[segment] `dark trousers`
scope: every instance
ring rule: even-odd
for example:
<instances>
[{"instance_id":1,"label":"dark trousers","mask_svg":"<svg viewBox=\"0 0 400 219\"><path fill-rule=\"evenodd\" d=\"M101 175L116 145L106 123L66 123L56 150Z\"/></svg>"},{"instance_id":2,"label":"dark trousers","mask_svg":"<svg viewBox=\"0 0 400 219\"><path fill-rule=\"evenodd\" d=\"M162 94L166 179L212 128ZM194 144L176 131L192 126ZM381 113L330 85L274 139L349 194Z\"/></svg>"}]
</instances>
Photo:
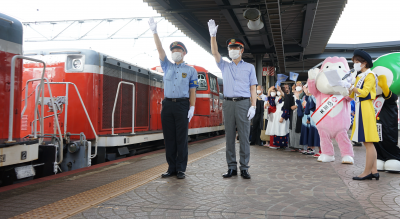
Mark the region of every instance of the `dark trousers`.
<instances>
[{"instance_id":1,"label":"dark trousers","mask_svg":"<svg viewBox=\"0 0 400 219\"><path fill-rule=\"evenodd\" d=\"M162 105L161 118L164 138L165 142L166 158L168 165L169 165L168 172L176 172L180 171L185 172L186 170L188 158L188 113L190 106L189 99L188 101L174 102L166 100L162 100Z\"/></svg>"},{"instance_id":2,"label":"dark trousers","mask_svg":"<svg viewBox=\"0 0 400 219\"><path fill-rule=\"evenodd\" d=\"M261 133L261 129L260 124L262 121L261 115L255 115L253 119L253 124L251 132L252 133L251 140L250 144L252 145L256 144L257 145L261 145L261 137L260 139Z\"/></svg>"}]
</instances>

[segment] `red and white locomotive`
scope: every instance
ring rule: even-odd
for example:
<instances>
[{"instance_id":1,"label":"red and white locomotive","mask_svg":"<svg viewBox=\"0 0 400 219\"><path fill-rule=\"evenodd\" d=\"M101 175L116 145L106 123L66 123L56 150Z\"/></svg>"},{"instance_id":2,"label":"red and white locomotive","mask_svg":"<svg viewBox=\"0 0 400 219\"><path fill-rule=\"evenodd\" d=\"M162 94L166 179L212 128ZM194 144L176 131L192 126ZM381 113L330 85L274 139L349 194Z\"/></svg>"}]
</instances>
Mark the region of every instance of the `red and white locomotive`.
<instances>
[{"instance_id":1,"label":"red and white locomotive","mask_svg":"<svg viewBox=\"0 0 400 219\"><path fill-rule=\"evenodd\" d=\"M57 158L46 163L44 168L48 170L54 170L53 164L58 163L57 168L62 171L67 171L85 167L94 163L99 163L124 157L147 151L151 148L163 147L163 137L161 123L161 103L164 97L163 84L163 73L147 69L93 50L79 49L54 49L38 51L28 51L23 55L46 62L45 78L44 101L37 104L44 107L44 127L40 134L46 138L50 146L60 147L59 133L63 139L63 148L48 153L57 153L50 157ZM202 134L210 135L221 134L224 130L222 111L223 94L219 94L218 78L202 67L194 66L198 72L199 86L196 96L197 98L194 116L189 125L189 135L191 139L195 139ZM22 94L23 104L22 126L21 131L21 136L31 136L35 130L35 97L43 95L38 92L39 81L30 81L40 76L42 69L40 64L25 60L23 78L24 94ZM58 124L54 117L55 111L58 116ZM47 84L50 85L52 96L47 88Z\"/></svg>"}]
</instances>

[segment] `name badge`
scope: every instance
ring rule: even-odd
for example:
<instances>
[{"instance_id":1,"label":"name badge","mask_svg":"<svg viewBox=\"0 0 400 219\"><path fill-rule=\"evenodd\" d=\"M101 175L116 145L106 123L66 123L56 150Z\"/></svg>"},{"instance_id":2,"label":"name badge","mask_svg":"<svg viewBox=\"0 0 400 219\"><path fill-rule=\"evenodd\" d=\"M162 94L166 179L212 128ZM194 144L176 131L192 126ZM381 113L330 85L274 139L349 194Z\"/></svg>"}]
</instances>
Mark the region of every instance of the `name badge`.
<instances>
[{"instance_id":1,"label":"name badge","mask_svg":"<svg viewBox=\"0 0 400 219\"><path fill-rule=\"evenodd\" d=\"M382 132L382 124L378 123L377 124L377 129L379 137L379 141L383 141Z\"/></svg>"}]
</instances>

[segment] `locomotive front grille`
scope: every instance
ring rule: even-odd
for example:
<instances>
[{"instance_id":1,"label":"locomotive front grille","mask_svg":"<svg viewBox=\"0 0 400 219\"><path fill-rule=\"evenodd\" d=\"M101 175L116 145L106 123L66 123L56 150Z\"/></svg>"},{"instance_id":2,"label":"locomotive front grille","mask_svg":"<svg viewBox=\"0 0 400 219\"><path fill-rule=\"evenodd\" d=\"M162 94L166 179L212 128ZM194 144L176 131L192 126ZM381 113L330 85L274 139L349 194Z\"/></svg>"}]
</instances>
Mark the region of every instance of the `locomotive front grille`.
<instances>
[{"instance_id":1,"label":"locomotive front grille","mask_svg":"<svg viewBox=\"0 0 400 219\"><path fill-rule=\"evenodd\" d=\"M104 63L103 80L103 93L102 129L111 129L111 117L118 85L121 80L135 84L135 131L137 126L140 129L136 131L148 130L149 122L149 76L132 70L127 69L108 63ZM132 127L132 85L121 84L115 111L114 116L114 128L128 128Z\"/></svg>"}]
</instances>

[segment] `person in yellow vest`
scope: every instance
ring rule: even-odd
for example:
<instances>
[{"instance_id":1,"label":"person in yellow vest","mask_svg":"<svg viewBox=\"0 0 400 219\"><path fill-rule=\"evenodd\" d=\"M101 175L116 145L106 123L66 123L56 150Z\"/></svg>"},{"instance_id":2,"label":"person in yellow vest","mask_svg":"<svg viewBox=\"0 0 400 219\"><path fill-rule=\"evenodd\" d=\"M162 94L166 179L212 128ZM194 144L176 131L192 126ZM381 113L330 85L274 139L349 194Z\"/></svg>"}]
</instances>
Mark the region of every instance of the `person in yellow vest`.
<instances>
[{"instance_id":1,"label":"person in yellow vest","mask_svg":"<svg viewBox=\"0 0 400 219\"><path fill-rule=\"evenodd\" d=\"M364 171L358 176L353 178L353 180L379 179L379 174L377 170L377 153L375 148L373 142L379 142L379 138L376 123L375 112L372 101L376 98L376 90L378 83L377 75L369 69L373 66L372 59L368 53L362 50L355 50L352 60L354 64L354 69L358 72L362 71L357 76L354 87L350 88L350 97L355 99L356 104L355 109L355 116L351 136L351 140L357 142L362 142L366 148L366 163Z\"/></svg>"}]
</instances>

